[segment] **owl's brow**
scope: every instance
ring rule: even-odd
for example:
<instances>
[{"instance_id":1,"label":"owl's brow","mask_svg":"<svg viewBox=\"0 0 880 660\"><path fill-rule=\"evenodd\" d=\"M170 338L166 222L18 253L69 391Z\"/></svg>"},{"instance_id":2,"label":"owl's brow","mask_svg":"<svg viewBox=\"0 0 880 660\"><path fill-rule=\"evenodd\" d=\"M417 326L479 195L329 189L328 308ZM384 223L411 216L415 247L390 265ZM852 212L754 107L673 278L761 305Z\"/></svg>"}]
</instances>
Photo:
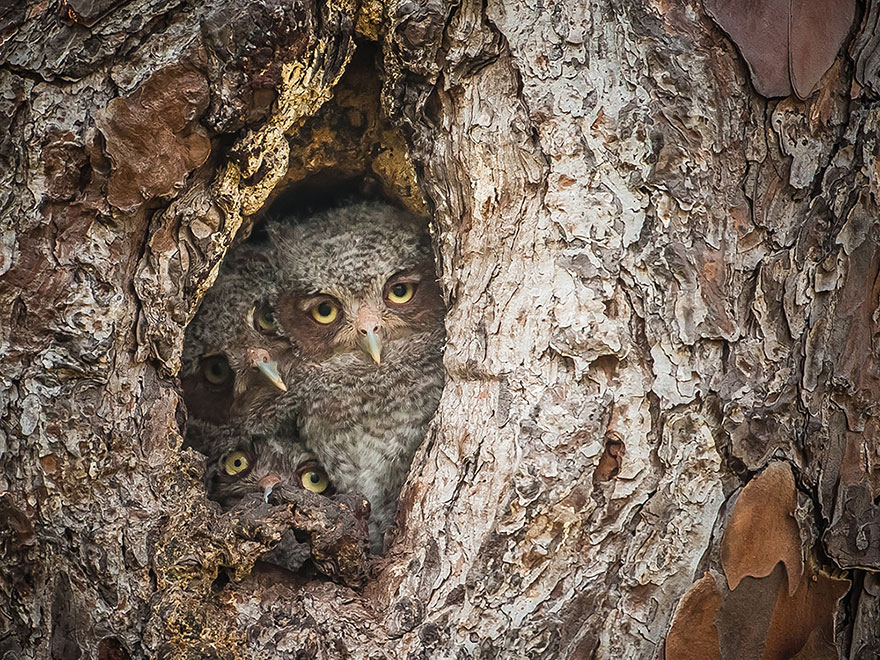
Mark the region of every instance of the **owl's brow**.
<instances>
[{"instance_id":1,"label":"owl's brow","mask_svg":"<svg viewBox=\"0 0 880 660\"><path fill-rule=\"evenodd\" d=\"M423 278L423 274L418 266L414 268L406 269L396 273L387 279L386 282L404 282L419 283Z\"/></svg>"},{"instance_id":2,"label":"owl's brow","mask_svg":"<svg viewBox=\"0 0 880 660\"><path fill-rule=\"evenodd\" d=\"M323 301L328 301L338 305L338 298L332 294L326 293L317 293L315 294L302 296L297 299L296 304L303 311L307 311Z\"/></svg>"}]
</instances>

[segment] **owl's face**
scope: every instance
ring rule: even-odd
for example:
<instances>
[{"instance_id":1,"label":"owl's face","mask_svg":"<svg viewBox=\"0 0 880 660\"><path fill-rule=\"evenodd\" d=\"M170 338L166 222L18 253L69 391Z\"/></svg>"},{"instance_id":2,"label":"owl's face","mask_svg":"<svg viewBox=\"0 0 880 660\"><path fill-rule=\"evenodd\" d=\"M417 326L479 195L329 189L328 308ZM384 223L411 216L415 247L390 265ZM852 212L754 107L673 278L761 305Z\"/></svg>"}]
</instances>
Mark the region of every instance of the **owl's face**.
<instances>
[{"instance_id":1,"label":"owl's face","mask_svg":"<svg viewBox=\"0 0 880 660\"><path fill-rule=\"evenodd\" d=\"M278 336L278 323L267 300L274 292L271 282L261 275L263 271L256 268L252 270L243 269L221 272L214 286L208 291L196 316L188 329L184 350L181 380L184 395L190 415L213 424L222 424L237 419L244 420L259 413L260 408L287 389L280 373L277 360L286 345Z\"/></svg>"},{"instance_id":2,"label":"owl's face","mask_svg":"<svg viewBox=\"0 0 880 660\"><path fill-rule=\"evenodd\" d=\"M300 488L319 494L330 495L335 491L327 474L312 455L299 442L287 440L282 441L270 436L230 436L224 441L215 442L208 458L205 480L208 496L226 507L232 506L247 494L260 493L267 499L273 488L280 484L293 488Z\"/></svg>"},{"instance_id":3,"label":"owl's face","mask_svg":"<svg viewBox=\"0 0 880 660\"><path fill-rule=\"evenodd\" d=\"M404 348L406 338L416 333L433 330L442 319L443 306L430 262L424 262L394 274L379 273L362 289L354 290L341 286L329 287L312 293L293 290L281 295L278 304L278 318L283 331L294 342L303 358L313 362L321 362L338 355L349 355L355 357L366 366L373 364L378 368L391 347Z\"/></svg>"},{"instance_id":4,"label":"owl's face","mask_svg":"<svg viewBox=\"0 0 880 660\"><path fill-rule=\"evenodd\" d=\"M307 367L325 363L336 363L358 371L376 370L387 362L406 359L410 340L420 334L441 332L445 309L436 280L429 238L414 221L389 207L364 205L346 208L343 228L325 217L314 218L306 225L275 232L281 285L276 314L282 334L288 338Z\"/></svg>"}]
</instances>

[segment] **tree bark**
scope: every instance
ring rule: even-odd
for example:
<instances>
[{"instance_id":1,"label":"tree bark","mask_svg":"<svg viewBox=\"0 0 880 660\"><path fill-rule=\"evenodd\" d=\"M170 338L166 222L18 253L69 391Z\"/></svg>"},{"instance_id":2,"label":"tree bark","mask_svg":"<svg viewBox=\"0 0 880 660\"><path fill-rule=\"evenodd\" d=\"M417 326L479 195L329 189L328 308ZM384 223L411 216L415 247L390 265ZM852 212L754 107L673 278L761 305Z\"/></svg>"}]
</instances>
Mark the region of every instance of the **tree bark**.
<instances>
[{"instance_id":1,"label":"tree bark","mask_svg":"<svg viewBox=\"0 0 880 660\"><path fill-rule=\"evenodd\" d=\"M178 0L69 0L0 9L0 508L0 657L53 659L350 657L607 658L866 658L880 652L880 510L880 239L877 142L880 84L875 44L880 4L860 4L843 47L807 98L762 98L753 85L759 75L699 2L508 2L221 0L207 7ZM253 564L293 525L290 505L223 513L203 496L199 455L179 447L184 416L176 377L185 327L232 241L242 239L279 194L369 172L384 193L416 209L430 207L441 281L448 304L444 397L402 495L395 541L362 588L304 575L292 578Z\"/></svg>"}]
</instances>

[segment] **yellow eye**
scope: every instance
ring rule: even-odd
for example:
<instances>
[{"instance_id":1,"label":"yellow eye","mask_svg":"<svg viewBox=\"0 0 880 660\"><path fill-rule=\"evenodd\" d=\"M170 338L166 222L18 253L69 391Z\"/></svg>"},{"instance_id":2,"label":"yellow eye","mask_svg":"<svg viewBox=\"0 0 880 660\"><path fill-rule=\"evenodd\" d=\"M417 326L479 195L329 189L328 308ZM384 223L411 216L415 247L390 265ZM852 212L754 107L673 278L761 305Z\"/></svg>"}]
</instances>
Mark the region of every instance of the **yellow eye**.
<instances>
[{"instance_id":1,"label":"yellow eye","mask_svg":"<svg viewBox=\"0 0 880 660\"><path fill-rule=\"evenodd\" d=\"M391 286L387 296L389 301L396 304L403 304L409 302L412 298L414 294L415 288L414 284L400 282Z\"/></svg>"},{"instance_id":2,"label":"yellow eye","mask_svg":"<svg viewBox=\"0 0 880 660\"><path fill-rule=\"evenodd\" d=\"M325 300L314 307L311 310L312 317L319 323L324 324L329 324L335 321L337 318L339 311L338 307L334 303Z\"/></svg>"},{"instance_id":3,"label":"yellow eye","mask_svg":"<svg viewBox=\"0 0 880 660\"><path fill-rule=\"evenodd\" d=\"M237 475L245 471L250 467L247 455L241 451L233 451L224 458L223 463L224 470L226 474L232 476Z\"/></svg>"},{"instance_id":4,"label":"yellow eye","mask_svg":"<svg viewBox=\"0 0 880 660\"><path fill-rule=\"evenodd\" d=\"M264 304L257 308L254 316L255 318L257 329L265 332L274 333L278 328L278 323L272 308Z\"/></svg>"},{"instance_id":5,"label":"yellow eye","mask_svg":"<svg viewBox=\"0 0 880 660\"><path fill-rule=\"evenodd\" d=\"M321 493L328 489L329 483L329 479L325 472L319 468L315 468L302 473L301 478L301 483L305 489L315 493Z\"/></svg>"},{"instance_id":6,"label":"yellow eye","mask_svg":"<svg viewBox=\"0 0 880 660\"><path fill-rule=\"evenodd\" d=\"M204 358L201 365L203 377L212 385L224 385L230 382L233 377L233 373L227 359L219 355Z\"/></svg>"}]
</instances>

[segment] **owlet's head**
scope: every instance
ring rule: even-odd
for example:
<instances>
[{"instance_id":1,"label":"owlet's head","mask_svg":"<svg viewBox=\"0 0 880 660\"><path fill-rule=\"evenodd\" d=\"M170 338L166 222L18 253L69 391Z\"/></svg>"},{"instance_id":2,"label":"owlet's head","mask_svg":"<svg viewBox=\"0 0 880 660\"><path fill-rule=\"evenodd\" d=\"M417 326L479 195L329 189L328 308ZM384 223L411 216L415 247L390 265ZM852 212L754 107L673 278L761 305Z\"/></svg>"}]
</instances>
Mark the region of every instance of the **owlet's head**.
<instances>
[{"instance_id":1,"label":"owlet's head","mask_svg":"<svg viewBox=\"0 0 880 660\"><path fill-rule=\"evenodd\" d=\"M270 229L274 242L274 256L279 288L276 315L281 331L296 348L302 359L308 363L335 361L357 370L376 369L388 361L407 360L407 342L418 334L436 334L442 342L444 306L436 280L430 240L421 221L399 209L380 203L360 203L323 212L297 224L275 223Z\"/></svg>"},{"instance_id":2,"label":"owlet's head","mask_svg":"<svg viewBox=\"0 0 880 660\"><path fill-rule=\"evenodd\" d=\"M326 473L311 454L297 440L283 439L272 436L249 436L242 434L231 433L213 442L209 451L205 479L208 496L226 507L234 505L247 494L260 493L267 499L273 488L280 484L294 488L301 488L317 494L331 495L334 490Z\"/></svg>"},{"instance_id":3,"label":"owlet's head","mask_svg":"<svg viewBox=\"0 0 880 660\"><path fill-rule=\"evenodd\" d=\"M262 254L246 245L231 255L214 284L207 292L198 311L188 329L184 346L181 375L182 388L189 413L192 417L214 424L225 424L235 420L246 424L259 416L262 408L286 389L276 359L286 345L277 335L278 325L268 301L276 292L272 270Z\"/></svg>"}]
</instances>

